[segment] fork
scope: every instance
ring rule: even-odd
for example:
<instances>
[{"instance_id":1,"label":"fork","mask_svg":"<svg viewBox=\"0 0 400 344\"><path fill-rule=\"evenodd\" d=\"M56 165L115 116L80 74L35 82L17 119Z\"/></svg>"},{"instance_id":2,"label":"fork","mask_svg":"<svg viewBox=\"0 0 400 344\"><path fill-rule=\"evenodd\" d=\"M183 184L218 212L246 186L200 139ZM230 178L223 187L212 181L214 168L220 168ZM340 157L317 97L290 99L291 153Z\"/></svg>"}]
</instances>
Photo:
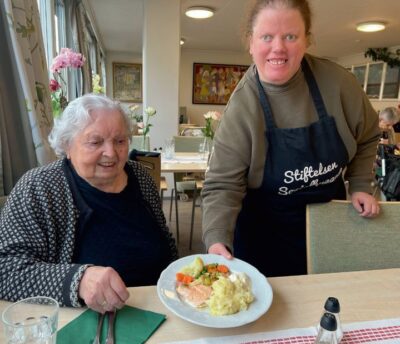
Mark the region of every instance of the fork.
<instances>
[{"instance_id":1,"label":"fork","mask_svg":"<svg viewBox=\"0 0 400 344\"><path fill-rule=\"evenodd\" d=\"M114 311L110 312L108 312L108 331L106 340L105 344L114 344L114 323L116 315L116 311L114 308Z\"/></svg>"},{"instance_id":2,"label":"fork","mask_svg":"<svg viewBox=\"0 0 400 344\"><path fill-rule=\"evenodd\" d=\"M96 336L92 344L100 344L100 339L102 327L104 319L104 318L106 314L104 312L103 314L99 313L98 319L98 323L96 332ZM113 342L110 343L113 344Z\"/></svg>"}]
</instances>

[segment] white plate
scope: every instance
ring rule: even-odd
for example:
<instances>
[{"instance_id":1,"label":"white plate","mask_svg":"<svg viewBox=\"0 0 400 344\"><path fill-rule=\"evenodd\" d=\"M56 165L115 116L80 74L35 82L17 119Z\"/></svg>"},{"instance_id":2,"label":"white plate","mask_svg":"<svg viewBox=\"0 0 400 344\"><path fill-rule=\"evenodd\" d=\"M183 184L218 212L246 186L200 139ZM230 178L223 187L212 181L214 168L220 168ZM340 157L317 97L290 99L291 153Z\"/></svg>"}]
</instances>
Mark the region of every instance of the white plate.
<instances>
[{"instance_id":1,"label":"white plate","mask_svg":"<svg viewBox=\"0 0 400 344\"><path fill-rule=\"evenodd\" d=\"M261 274L258 270L249 264L236 258L232 260L228 260L219 255L205 254L198 254L184 257L172 263L162 272L157 284L157 289L158 295L163 304L171 311L181 318L198 325L216 328L228 328L241 326L254 321L266 313L272 303L273 295L272 289L265 276ZM200 257L206 264L215 263L227 265L232 272L244 272L251 279L252 285L252 289L255 299L249 306L248 310L239 312L235 314L222 316L217 316L211 315L207 309L200 310L192 307L180 299L176 291L176 274L182 267L191 264L196 257Z\"/></svg>"}]
</instances>

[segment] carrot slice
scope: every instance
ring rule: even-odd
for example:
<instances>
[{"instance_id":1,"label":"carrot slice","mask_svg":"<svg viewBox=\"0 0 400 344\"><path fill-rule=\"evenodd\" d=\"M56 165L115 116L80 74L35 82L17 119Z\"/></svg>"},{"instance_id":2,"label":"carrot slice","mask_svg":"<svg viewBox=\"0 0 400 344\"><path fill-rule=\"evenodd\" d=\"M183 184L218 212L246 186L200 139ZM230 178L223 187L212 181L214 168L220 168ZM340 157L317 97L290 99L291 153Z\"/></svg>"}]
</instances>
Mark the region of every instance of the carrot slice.
<instances>
[{"instance_id":1,"label":"carrot slice","mask_svg":"<svg viewBox=\"0 0 400 344\"><path fill-rule=\"evenodd\" d=\"M226 273L229 272L229 268L227 266L220 264L222 265L218 265L217 268L217 270L222 273Z\"/></svg>"},{"instance_id":2,"label":"carrot slice","mask_svg":"<svg viewBox=\"0 0 400 344\"><path fill-rule=\"evenodd\" d=\"M188 284L192 282L193 281L193 277L188 275L184 275L184 277L182 281L184 284Z\"/></svg>"},{"instance_id":3,"label":"carrot slice","mask_svg":"<svg viewBox=\"0 0 400 344\"><path fill-rule=\"evenodd\" d=\"M179 282L183 282L183 280L185 276L183 273L178 272L177 274L176 272L176 280Z\"/></svg>"}]
</instances>

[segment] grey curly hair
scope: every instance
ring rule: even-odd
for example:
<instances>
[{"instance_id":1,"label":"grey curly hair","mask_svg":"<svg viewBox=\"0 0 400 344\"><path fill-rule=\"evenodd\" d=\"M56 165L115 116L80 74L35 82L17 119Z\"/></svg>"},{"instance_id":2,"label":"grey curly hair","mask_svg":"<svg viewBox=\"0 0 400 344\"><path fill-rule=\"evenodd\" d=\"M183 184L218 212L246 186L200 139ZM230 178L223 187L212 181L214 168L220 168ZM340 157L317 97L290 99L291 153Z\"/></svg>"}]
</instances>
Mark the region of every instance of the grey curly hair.
<instances>
[{"instance_id":1,"label":"grey curly hair","mask_svg":"<svg viewBox=\"0 0 400 344\"><path fill-rule=\"evenodd\" d=\"M50 144L57 156L64 157L66 156L66 151L77 134L83 130L92 120L91 113L95 110L102 109L115 110L120 112L126 124L126 131L128 136L131 135L133 126L132 122L119 103L103 95L95 94L87 94L70 102L66 108L59 117L55 119L53 128L49 135L48 139Z\"/></svg>"}]
</instances>

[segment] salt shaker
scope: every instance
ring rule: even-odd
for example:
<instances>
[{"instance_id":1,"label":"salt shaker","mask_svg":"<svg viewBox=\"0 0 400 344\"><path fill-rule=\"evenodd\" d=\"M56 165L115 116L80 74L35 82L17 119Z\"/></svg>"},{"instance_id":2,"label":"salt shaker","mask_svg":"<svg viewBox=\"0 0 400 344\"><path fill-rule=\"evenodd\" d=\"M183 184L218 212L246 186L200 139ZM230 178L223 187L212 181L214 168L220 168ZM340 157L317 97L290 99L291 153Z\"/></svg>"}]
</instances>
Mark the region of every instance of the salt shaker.
<instances>
[{"instance_id":1,"label":"salt shaker","mask_svg":"<svg viewBox=\"0 0 400 344\"><path fill-rule=\"evenodd\" d=\"M343 337L343 333L341 325L340 316L340 304L338 299L334 297L328 297L325 303L324 308L324 312L332 313L335 317L337 326L336 333L337 341L339 344Z\"/></svg>"},{"instance_id":2,"label":"salt shaker","mask_svg":"<svg viewBox=\"0 0 400 344\"><path fill-rule=\"evenodd\" d=\"M316 339L314 343L315 344L338 344L337 338L336 337L336 333L337 325L335 316L331 313L325 312L322 317L321 316L320 325Z\"/></svg>"}]
</instances>

